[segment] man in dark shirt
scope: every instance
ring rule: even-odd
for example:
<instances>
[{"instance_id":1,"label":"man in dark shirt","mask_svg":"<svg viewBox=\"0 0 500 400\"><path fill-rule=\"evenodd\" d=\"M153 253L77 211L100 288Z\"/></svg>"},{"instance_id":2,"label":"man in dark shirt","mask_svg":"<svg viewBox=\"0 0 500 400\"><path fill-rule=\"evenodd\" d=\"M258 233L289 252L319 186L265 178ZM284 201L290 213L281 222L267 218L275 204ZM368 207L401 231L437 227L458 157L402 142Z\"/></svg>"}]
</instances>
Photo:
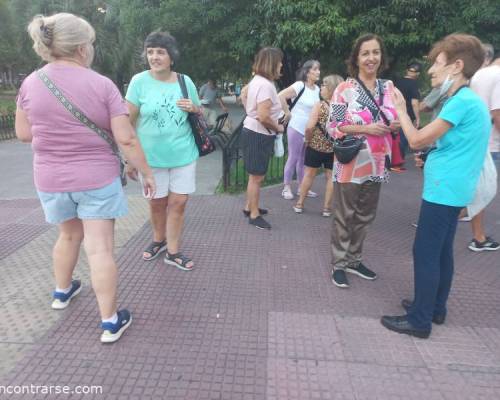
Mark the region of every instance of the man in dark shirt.
<instances>
[{"instance_id":1,"label":"man in dark shirt","mask_svg":"<svg viewBox=\"0 0 500 400\"><path fill-rule=\"evenodd\" d=\"M406 101L407 112L415 127L419 128L420 122L420 114L419 107L420 95L418 87L418 78L422 67L420 63L414 61L408 64L404 78L401 78L395 81L395 85L402 93ZM408 149L408 143L404 134L400 131L401 145L401 151L403 159Z\"/></svg>"}]
</instances>

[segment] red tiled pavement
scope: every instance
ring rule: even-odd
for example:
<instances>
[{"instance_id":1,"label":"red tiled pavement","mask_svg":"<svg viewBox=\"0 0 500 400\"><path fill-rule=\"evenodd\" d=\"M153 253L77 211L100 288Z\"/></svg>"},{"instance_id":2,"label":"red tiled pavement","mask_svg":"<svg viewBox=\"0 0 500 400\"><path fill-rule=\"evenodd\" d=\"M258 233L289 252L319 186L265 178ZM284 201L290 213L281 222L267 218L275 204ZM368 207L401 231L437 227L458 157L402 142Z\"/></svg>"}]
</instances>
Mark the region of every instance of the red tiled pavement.
<instances>
[{"instance_id":1,"label":"red tiled pavement","mask_svg":"<svg viewBox=\"0 0 500 400\"><path fill-rule=\"evenodd\" d=\"M352 276L350 290L335 288L330 281L329 250L330 220L320 216L321 199L307 199L304 215L296 215L291 208L293 202L282 200L279 187L263 190L262 203L270 209L271 232L261 231L249 226L241 212L243 196L199 196L190 200L187 212L183 250L196 261L196 270L184 272L163 264L161 259L148 263L140 260L141 251L150 240L149 225L141 227L119 254L120 272L120 304L132 310L134 322L118 344L105 346L99 343L99 322L95 299L87 281L82 293L46 335L40 338L10 374L0 379L0 384L102 385L104 399L225 399L229 400L390 399L500 399L500 252L474 254L465 248L471 235L469 224L460 223L455 244L456 271L446 325L434 327L430 340L421 340L395 334L382 328L378 321L382 314L402 313L399 303L402 298L411 296L412 284L411 247L415 230L409 225L416 220L419 205L420 171L413 170L391 177L391 182L383 187L378 216L367 238L364 253L367 264L379 273L379 279L371 283ZM489 233L500 239L500 202L498 198L488 210L486 223ZM322 192L322 179L317 179L315 190ZM13 225L12 232L23 232Z\"/></svg>"}]
</instances>

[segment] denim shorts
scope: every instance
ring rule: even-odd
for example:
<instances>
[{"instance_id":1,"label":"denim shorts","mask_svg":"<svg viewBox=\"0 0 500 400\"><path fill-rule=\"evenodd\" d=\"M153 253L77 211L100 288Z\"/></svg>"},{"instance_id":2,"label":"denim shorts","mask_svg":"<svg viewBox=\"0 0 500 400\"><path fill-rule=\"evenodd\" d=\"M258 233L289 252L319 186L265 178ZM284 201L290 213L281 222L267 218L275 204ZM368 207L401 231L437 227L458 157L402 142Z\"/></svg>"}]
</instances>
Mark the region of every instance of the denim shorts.
<instances>
[{"instance_id":1,"label":"denim shorts","mask_svg":"<svg viewBox=\"0 0 500 400\"><path fill-rule=\"evenodd\" d=\"M78 218L82 220L95 219L114 219L126 215L128 210L126 199L119 176L113 182L100 188L91 190L71 192L46 192L38 191L38 193L45 216L47 222L53 224L59 224L71 219Z\"/></svg>"},{"instance_id":2,"label":"denim shorts","mask_svg":"<svg viewBox=\"0 0 500 400\"><path fill-rule=\"evenodd\" d=\"M499 167L500 169L500 152L492 152L491 154L495 164L498 170Z\"/></svg>"}]
</instances>

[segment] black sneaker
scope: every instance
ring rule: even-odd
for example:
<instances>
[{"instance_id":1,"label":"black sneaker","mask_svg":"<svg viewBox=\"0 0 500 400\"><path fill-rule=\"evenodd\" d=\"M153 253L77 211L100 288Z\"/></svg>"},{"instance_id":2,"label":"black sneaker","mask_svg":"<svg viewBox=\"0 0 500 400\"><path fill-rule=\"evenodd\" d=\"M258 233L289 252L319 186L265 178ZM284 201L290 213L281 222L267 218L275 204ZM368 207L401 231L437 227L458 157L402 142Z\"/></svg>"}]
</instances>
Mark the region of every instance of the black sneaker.
<instances>
[{"instance_id":1,"label":"black sneaker","mask_svg":"<svg viewBox=\"0 0 500 400\"><path fill-rule=\"evenodd\" d=\"M332 270L332 272L331 279L334 285L341 288L348 288L349 284L347 279L346 272L342 269L338 269L336 270Z\"/></svg>"},{"instance_id":2,"label":"black sneaker","mask_svg":"<svg viewBox=\"0 0 500 400\"><path fill-rule=\"evenodd\" d=\"M489 251L495 251L499 249L500 249L500 245L499 243L494 241L491 237L486 237L485 241L481 242L478 241L474 239L469 243L468 248L472 251L476 252Z\"/></svg>"},{"instance_id":3,"label":"black sneaker","mask_svg":"<svg viewBox=\"0 0 500 400\"><path fill-rule=\"evenodd\" d=\"M267 209L263 209L259 208L259 213L260 215L264 215L268 214L268 210ZM243 212L246 217L249 217L250 215L250 211L244 209Z\"/></svg>"},{"instance_id":4,"label":"black sneaker","mask_svg":"<svg viewBox=\"0 0 500 400\"><path fill-rule=\"evenodd\" d=\"M360 276L362 278L369 280L375 280L377 277L376 273L372 271L365 266L361 263L359 263L358 267L354 268L355 267L349 267L349 265L346 269L346 272Z\"/></svg>"},{"instance_id":5,"label":"black sneaker","mask_svg":"<svg viewBox=\"0 0 500 400\"><path fill-rule=\"evenodd\" d=\"M250 216L249 219L249 224L253 225L260 229L271 229L271 225L261 216L259 214L259 216L253 219Z\"/></svg>"}]
</instances>

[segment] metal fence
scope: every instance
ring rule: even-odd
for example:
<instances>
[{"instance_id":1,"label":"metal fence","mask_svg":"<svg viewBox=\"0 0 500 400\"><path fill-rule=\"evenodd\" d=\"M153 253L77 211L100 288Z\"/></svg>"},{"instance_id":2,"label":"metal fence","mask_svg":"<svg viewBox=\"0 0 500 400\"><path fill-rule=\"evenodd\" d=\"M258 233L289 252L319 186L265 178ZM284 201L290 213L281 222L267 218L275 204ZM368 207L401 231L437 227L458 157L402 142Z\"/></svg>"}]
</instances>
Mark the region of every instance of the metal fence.
<instances>
[{"instance_id":1,"label":"metal fence","mask_svg":"<svg viewBox=\"0 0 500 400\"><path fill-rule=\"evenodd\" d=\"M0 140L4 140L16 138L15 133L14 126L15 116L13 115L0 115Z\"/></svg>"},{"instance_id":2,"label":"metal fence","mask_svg":"<svg viewBox=\"0 0 500 400\"><path fill-rule=\"evenodd\" d=\"M232 193L245 191L248 181L248 175L244 168L242 157L242 151L240 143L241 132L243 127L243 122L233 131L233 132L228 142L222 147L223 155L223 180L222 185L224 192L228 192ZM283 178L284 166L286 162L286 157L275 157L273 156L270 161L267 173L263 185L269 185L281 182ZM287 146L286 135L284 135L285 156L287 153Z\"/></svg>"}]
</instances>

